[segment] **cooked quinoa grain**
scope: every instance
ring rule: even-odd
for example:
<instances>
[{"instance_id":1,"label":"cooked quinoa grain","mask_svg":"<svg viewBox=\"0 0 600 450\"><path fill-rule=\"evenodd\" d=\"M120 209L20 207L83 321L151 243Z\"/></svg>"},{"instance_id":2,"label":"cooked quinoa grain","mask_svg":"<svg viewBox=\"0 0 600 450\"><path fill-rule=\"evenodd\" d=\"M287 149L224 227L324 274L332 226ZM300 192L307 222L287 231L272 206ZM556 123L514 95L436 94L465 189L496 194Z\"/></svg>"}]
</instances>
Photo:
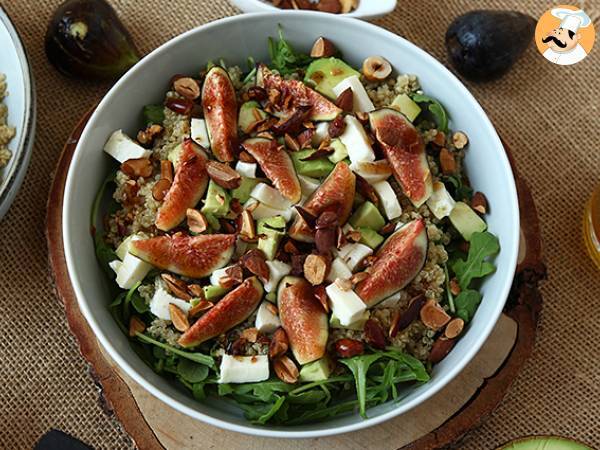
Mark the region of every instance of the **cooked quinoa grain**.
<instances>
[{"instance_id":1,"label":"cooked quinoa grain","mask_svg":"<svg viewBox=\"0 0 600 450\"><path fill-rule=\"evenodd\" d=\"M8 93L6 79L4 74L0 74L0 169L6 166L12 155L11 151L6 147L15 135L16 131L14 127L10 127L7 123L8 109L6 105L2 102Z\"/></svg>"}]
</instances>

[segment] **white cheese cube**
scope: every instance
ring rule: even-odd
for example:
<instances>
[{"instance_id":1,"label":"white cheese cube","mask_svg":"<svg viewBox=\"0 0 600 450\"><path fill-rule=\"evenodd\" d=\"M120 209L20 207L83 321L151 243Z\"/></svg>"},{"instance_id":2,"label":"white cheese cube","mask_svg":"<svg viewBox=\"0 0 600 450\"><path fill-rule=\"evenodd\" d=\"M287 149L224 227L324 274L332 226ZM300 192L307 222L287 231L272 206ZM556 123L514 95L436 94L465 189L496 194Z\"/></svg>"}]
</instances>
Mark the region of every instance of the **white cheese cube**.
<instances>
[{"instance_id":1,"label":"white cheese cube","mask_svg":"<svg viewBox=\"0 0 600 450\"><path fill-rule=\"evenodd\" d=\"M166 290L161 281L155 285L157 285L155 293L150 302L150 312L160 319L167 320L171 320L169 309L169 305L173 304L181 309L185 313L187 314L192 305L188 302L170 295Z\"/></svg>"},{"instance_id":2,"label":"white cheese cube","mask_svg":"<svg viewBox=\"0 0 600 450\"><path fill-rule=\"evenodd\" d=\"M335 95L338 96L348 88L352 89L354 101L353 110L355 112L369 112L374 110L375 108L358 76L354 75L344 79L332 89Z\"/></svg>"},{"instance_id":3,"label":"white cheese cube","mask_svg":"<svg viewBox=\"0 0 600 450\"><path fill-rule=\"evenodd\" d=\"M131 289L137 282L141 282L146 276L152 268L152 265L129 253L128 252L119 267L117 274L116 281L119 287L123 289Z\"/></svg>"},{"instance_id":4,"label":"white cheese cube","mask_svg":"<svg viewBox=\"0 0 600 450\"><path fill-rule=\"evenodd\" d=\"M259 332L264 333L273 333L277 328L281 326L281 322L277 314L274 314L272 311L273 305L267 301L263 301L258 309L256 318L255 325Z\"/></svg>"},{"instance_id":5,"label":"white cheese cube","mask_svg":"<svg viewBox=\"0 0 600 450\"><path fill-rule=\"evenodd\" d=\"M432 194L426 203L431 211L437 219L441 219L450 215L456 204L455 200L450 195L442 182L437 181L433 183L433 190Z\"/></svg>"},{"instance_id":6,"label":"white cheese cube","mask_svg":"<svg viewBox=\"0 0 600 450\"><path fill-rule=\"evenodd\" d=\"M264 288L266 292L275 292L279 283L282 278L290 273L292 268L291 266L281 261L275 260L271 261L266 261L267 266L269 267L270 273L268 282L264 284Z\"/></svg>"},{"instance_id":7,"label":"white cheese cube","mask_svg":"<svg viewBox=\"0 0 600 450\"><path fill-rule=\"evenodd\" d=\"M302 196L307 199L321 184L320 180L303 175L298 175L298 177L300 184Z\"/></svg>"},{"instance_id":8,"label":"white cheese cube","mask_svg":"<svg viewBox=\"0 0 600 450\"><path fill-rule=\"evenodd\" d=\"M339 249L338 255L345 263L350 270L354 271L358 264L366 257L372 254L373 250L366 245L359 243L348 243Z\"/></svg>"},{"instance_id":9,"label":"white cheese cube","mask_svg":"<svg viewBox=\"0 0 600 450\"><path fill-rule=\"evenodd\" d=\"M142 147L128 136L122 131L122 130L114 131L107 141L104 147L104 151L121 163L131 159L148 158L152 152Z\"/></svg>"},{"instance_id":10,"label":"white cheese cube","mask_svg":"<svg viewBox=\"0 0 600 450\"><path fill-rule=\"evenodd\" d=\"M352 273L342 258L337 257L332 260L330 271L327 276L327 281L334 282L337 278L344 279L349 279L352 277Z\"/></svg>"},{"instance_id":11,"label":"white cheese cube","mask_svg":"<svg viewBox=\"0 0 600 450\"><path fill-rule=\"evenodd\" d=\"M321 142L328 138L329 138L329 122L320 122L315 125L314 133L311 140L312 145L316 148L321 144Z\"/></svg>"},{"instance_id":12,"label":"white cheese cube","mask_svg":"<svg viewBox=\"0 0 600 450\"><path fill-rule=\"evenodd\" d=\"M116 273L114 274L118 274L119 269L122 264L122 263L119 259L115 259L108 264L111 269Z\"/></svg>"},{"instance_id":13,"label":"white cheese cube","mask_svg":"<svg viewBox=\"0 0 600 450\"><path fill-rule=\"evenodd\" d=\"M208 131L205 120L197 118L192 118L190 128L190 135L193 140L200 145L206 149L210 149L210 142L209 138Z\"/></svg>"},{"instance_id":14,"label":"white cheese cube","mask_svg":"<svg viewBox=\"0 0 600 450\"><path fill-rule=\"evenodd\" d=\"M375 161L375 155L368 137L362 125L357 118L351 115L347 115L344 120L346 125L344 132L339 138L346 147L350 159L352 163L363 161Z\"/></svg>"},{"instance_id":15,"label":"white cheese cube","mask_svg":"<svg viewBox=\"0 0 600 450\"><path fill-rule=\"evenodd\" d=\"M252 190L250 194L251 197L268 206L275 209L285 210L290 208L292 206L290 202L276 189L264 183L258 183Z\"/></svg>"},{"instance_id":16,"label":"white cheese cube","mask_svg":"<svg viewBox=\"0 0 600 450\"><path fill-rule=\"evenodd\" d=\"M283 217L287 223L291 220L293 213L293 208L289 207L288 209L284 210L276 209L266 205L266 204L259 202L257 206L252 210L252 215L255 220L272 217L279 215Z\"/></svg>"},{"instance_id":17,"label":"white cheese cube","mask_svg":"<svg viewBox=\"0 0 600 450\"><path fill-rule=\"evenodd\" d=\"M347 326L360 319L366 310L366 305L353 290L342 290L334 283L333 283L326 287L326 292L329 297L333 315L338 318L341 325Z\"/></svg>"},{"instance_id":18,"label":"white cheese cube","mask_svg":"<svg viewBox=\"0 0 600 450\"><path fill-rule=\"evenodd\" d=\"M219 383L246 383L263 381L269 379L269 363L267 355L249 356L244 357L240 356L223 355L220 367L220 374Z\"/></svg>"},{"instance_id":19,"label":"white cheese cube","mask_svg":"<svg viewBox=\"0 0 600 450\"><path fill-rule=\"evenodd\" d=\"M248 178L256 178L257 163L249 163L242 161L238 161L235 167L235 170L241 175Z\"/></svg>"},{"instance_id":20,"label":"white cheese cube","mask_svg":"<svg viewBox=\"0 0 600 450\"><path fill-rule=\"evenodd\" d=\"M402 214L402 210L397 196L389 182L385 181L382 181L372 184L373 189L375 190L380 200L384 210L384 212L388 219L390 220L394 219L398 217Z\"/></svg>"},{"instance_id":21,"label":"white cheese cube","mask_svg":"<svg viewBox=\"0 0 600 450\"><path fill-rule=\"evenodd\" d=\"M352 171L359 175L371 184L385 180L390 177L392 173L389 165L386 160L379 160L374 162L368 161L359 161L351 163L350 167Z\"/></svg>"}]
</instances>

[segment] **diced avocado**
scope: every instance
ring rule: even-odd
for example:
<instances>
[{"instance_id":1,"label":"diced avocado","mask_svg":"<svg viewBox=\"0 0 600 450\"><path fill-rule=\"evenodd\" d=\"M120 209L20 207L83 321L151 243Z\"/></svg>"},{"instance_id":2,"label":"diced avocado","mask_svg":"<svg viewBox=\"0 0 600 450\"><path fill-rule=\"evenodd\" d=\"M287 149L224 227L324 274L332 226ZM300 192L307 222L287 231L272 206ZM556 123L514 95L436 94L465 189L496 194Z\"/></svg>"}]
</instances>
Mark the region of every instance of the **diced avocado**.
<instances>
[{"instance_id":1,"label":"diced avocado","mask_svg":"<svg viewBox=\"0 0 600 450\"><path fill-rule=\"evenodd\" d=\"M358 230L361 234L360 242L368 246L373 249L377 248L384 240L385 238L372 229L365 227L359 227Z\"/></svg>"},{"instance_id":2,"label":"diced avocado","mask_svg":"<svg viewBox=\"0 0 600 450\"><path fill-rule=\"evenodd\" d=\"M390 106L404 114L411 122L420 114L421 110L417 103L412 100L407 94L400 94L395 98Z\"/></svg>"},{"instance_id":3,"label":"diced avocado","mask_svg":"<svg viewBox=\"0 0 600 450\"><path fill-rule=\"evenodd\" d=\"M250 197L250 193L255 186L259 183L259 180L255 178L250 178L242 176L241 179L241 183L239 187L232 190L230 195L234 198L238 199L241 203L245 203Z\"/></svg>"},{"instance_id":4,"label":"diced avocado","mask_svg":"<svg viewBox=\"0 0 600 450\"><path fill-rule=\"evenodd\" d=\"M222 217L227 215L229 211L230 197L226 190L211 180L210 179L206 197L203 208L200 210L205 214L212 214L217 217Z\"/></svg>"},{"instance_id":5,"label":"diced avocado","mask_svg":"<svg viewBox=\"0 0 600 450\"><path fill-rule=\"evenodd\" d=\"M378 231L385 225L385 220L376 206L371 201L365 201L351 217L349 222L354 228L365 227L373 230Z\"/></svg>"},{"instance_id":6,"label":"diced avocado","mask_svg":"<svg viewBox=\"0 0 600 450\"><path fill-rule=\"evenodd\" d=\"M311 177L319 178L327 176L335 167L333 163L328 159L324 157L313 160L302 160L315 153L316 150L309 149L307 150L303 150L296 152L292 152L291 155L294 165L298 174L305 175Z\"/></svg>"},{"instance_id":7,"label":"diced avocado","mask_svg":"<svg viewBox=\"0 0 600 450\"><path fill-rule=\"evenodd\" d=\"M299 378L301 382L312 382L325 380L329 378L331 374L332 370L332 363L330 359L325 355L324 357L315 361L309 363L303 366L300 371Z\"/></svg>"},{"instance_id":8,"label":"diced avocado","mask_svg":"<svg viewBox=\"0 0 600 450\"><path fill-rule=\"evenodd\" d=\"M210 231L215 232L215 231L219 231L221 226L219 221L213 214L209 213L204 213L205 217L210 227Z\"/></svg>"},{"instance_id":9,"label":"diced avocado","mask_svg":"<svg viewBox=\"0 0 600 450\"><path fill-rule=\"evenodd\" d=\"M177 146L170 150L167 156L168 160L170 160L175 168L176 167L177 167L182 149L182 144L177 145Z\"/></svg>"},{"instance_id":10,"label":"diced avocado","mask_svg":"<svg viewBox=\"0 0 600 450\"><path fill-rule=\"evenodd\" d=\"M238 126L244 133L248 134L252 132L258 122L262 122L264 120L268 117L267 113L260 108L260 104L255 101L249 101L242 104L240 108L238 120Z\"/></svg>"},{"instance_id":11,"label":"diced avocado","mask_svg":"<svg viewBox=\"0 0 600 450\"><path fill-rule=\"evenodd\" d=\"M211 285L203 286L204 296L206 300L211 300L219 298L226 294L228 291L224 288L220 286Z\"/></svg>"},{"instance_id":12,"label":"diced avocado","mask_svg":"<svg viewBox=\"0 0 600 450\"><path fill-rule=\"evenodd\" d=\"M269 292L271 293L267 293L265 297L266 300L272 303L277 303L277 296L276 292Z\"/></svg>"},{"instance_id":13,"label":"diced avocado","mask_svg":"<svg viewBox=\"0 0 600 450\"><path fill-rule=\"evenodd\" d=\"M257 220L257 231L258 235L263 235L265 236L258 239L258 249L262 250L268 260L273 260L277 252L281 240L285 235L285 227L286 223L284 218L281 216L275 216Z\"/></svg>"},{"instance_id":14,"label":"diced avocado","mask_svg":"<svg viewBox=\"0 0 600 450\"><path fill-rule=\"evenodd\" d=\"M498 450L577 450L591 450L591 447L570 439L556 436L531 436L513 441L498 448Z\"/></svg>"},{"instance_id":15,"label":"diced avocado","mask_svg":"<svg viewBox=\"0 0 600 450\"><path fill-rule=\"evenodd\" d=\"M344 329L349 329L353 330L362 331L366 322L369 318L370 314L369 310L365 310L362 316L357 320L353 322L346 326L340 324L339 320L333 313L330 317L329 323L331 328Z\"/></svg>"},{"instance_id":16,"label":"diced avocado","mask_svg":"<svg viewBox=\"0 0 600 450\"><path fill-rule=\"evenodd\" d=\"M360 73L355 70L343 61L334 57L328 58L321 58L314 61L307 67L304 82L322 94L331 99L336 99L337 96L333 93L333 88L346 78L355 75L360 77Z\"/></svg>"},{"instance_id":17,"label":"diced avocado","mask_svg":"<svg viewBox=\"0 0 600 450\"><path fill-rule=\"evenodd\" d=\"M330 147L334 148L334 153L328 156L328 159L334 164L338 163L338 162L343 160L348 157L348 152L346 147L341 140L336 138L330 142Z\"/></svg>"},{"instance_id":18,"label":"diced avocado","mask_svg":"<svg viewBox=\"0 0 600 450\"><path fill-rule=\"evenodd\" d=\"M482 232L487 229L487 225L470 206L463 202L456 202L456 204L452 210L449 217L452 224L463 237L466 241L470 241L472 234L476 232Z\"/></svg>"}]
</instances>

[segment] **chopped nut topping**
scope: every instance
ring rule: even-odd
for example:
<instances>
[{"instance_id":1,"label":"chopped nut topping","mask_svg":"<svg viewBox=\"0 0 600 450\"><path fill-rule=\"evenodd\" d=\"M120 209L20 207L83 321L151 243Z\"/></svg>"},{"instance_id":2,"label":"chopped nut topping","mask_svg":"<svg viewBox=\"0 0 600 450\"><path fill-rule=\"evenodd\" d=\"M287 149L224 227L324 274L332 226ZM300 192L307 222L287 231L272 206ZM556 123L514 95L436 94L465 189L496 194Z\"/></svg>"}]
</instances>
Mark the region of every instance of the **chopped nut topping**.
<instances>
[{"instance_id":1,"label":"chopped nut topping","mask_svg":"<svg viewBox=\"0 0 600 450\"><path fill-rule=\"evenodd\" d=\"M455 173L457 169L456 162L454 156L455 155L446 148L442 148L439 155L440 159L440 164L442 171L442 173L446 175L450 175Z\"/></svg>"},{"instance_id":2,"label":"chopped nut topping","mask_svg":"<svg viewBox=\"0 0 600 450\"><path fill-rule=\"evenodd\" d=\"M250 211L244 209L241 214L241 224L240 235L250 240L256 239L256 229L254 220Z\"/></svg>"},{"instance_id":3,"label":"chopped nut topping","mask_svg":"<svg viewBox=\"0 0 600 450\"><path fill-rule=\"evenodd\" d=\"M186 301L188 301L193 297L188 293L187 284L182 280L177 278L169 273L162 273L161 277L163 281L166 285L170 292L171 292L177 297Z\"/></svg>"},{"instance_id":4,"label":"chopped nut topping","mask_svg":"<svg viewBox=\"0 0 600 450\"><path fill-rule=\"evenodd\" d=\"M198 82L192 78L188 77L182 77L174 80L173 86L176 92L186 98L191 100L195 100L199 97L201 92L200 87Z\"/></svg>"},{"instance_id":5,"label":"chopped nut topping","mask_svg":"<svg viewBox=\"0 0 600 450\"><path fill-rule=\"evenodd\" d=\"M266 309L268 309L270 313L274 315L278 315L278 311L277 307L273 304L269 302L268 302L264 305L266 305Z\"/></svg>"},{"instance_id":6,"label":"chopped nut topping","mask_svg":"<svg viewBox=\"0 0 600 450\"><path fill-rule=\"evenodd\" d=\"M278 358L286 353L289 347L289 341L286 333L283 328L279 327L273 334L269 348L269 358L272 359Z\"/></svg>"},{"instance_id":7,"label":"chopped nut topping","mask_svg":"<svg viewBox=\"0 0 600 450\"><path fill-rule=\"evenodd\" d=\"M454 318L447 324L444 332L444 336L449 339L453 339L457 337L461 334L464 327L464 320L460 318Z\"/></svg>"},{"instance_id":8,"label":"chopped nut topping","mask_svg":"<svg viewBox=\"0 0 600 450\"><path fill-rule=\"evenodd\" d=\"M354 108L354 95L352 89L349 87L339 95L335 101L335 104L345 112L352 112Z\"/></svg>"},{"instance_id":9,"label":"chopped nut topping","mask_svg":"<svg viewBox=\"0 0 600 450\"><path fill-rule=\"evenodd\" d=\"M436 145L440 147L443 147L445 144L446 138L445 133L441 131L437 131L437 132L432 142Z\"/></svg>"},{"instance_id":10,"label":"chopped nut topping","mask_svg":"<svg viewBox=\"0 0 600 450\"><path fill-rule=\"evenodd\" d=\"M286 145L287 148L294 152L298 151L300 150L300 146L297 140L287 133L284 136L284 141Z\"/></svg>"},{"instance_id":11,"label":"chopped nut topping","mask_svg":"<svg viewBox=\"0 0 600 450\"><path fill-rule=\"evenodd\" d=\"M210 309L215 305L211 301L202 300L194 306L189 310L189 317L193 317L191 318L197 317L201 313Z\"/></svg>"},{"instance_id":12,"label":"chopped nut topping","mask_svg":"<svg viewBox=\"0 0 600 450\"><path fill-rule=\"evenodd\" d=\"M295 364L288 356L282 356L274 361L273 366L275 372L278 378L284 382L289 384L293 384L298 381L299 371Z\"/></svg>"},{"instance_id":13,"label":"chopped nut topping","mask_svg":"<svg viewBox=\"0 0 600 450\"><path fill-rule=\"evenodd\" d=\"M461 290L460 286L456 278L452 278L449 283L450 292L454 295L456 296L460 294Z\"/></svg>"},{"instance_id":14,"label":"chopped nut topping","mask_svg":"<svg viewBox=\"0 0 600 450\"><path fill-rule=\"evenodd\" d=\"M173 182L174 178L173 164L168 160L161 160L161 178L169 180L171 182Z\"/></svg>"},{"instance_id":15,"label":"chopped nut topping","mask_svg":"<svg viewBox=\"0 0 600 450\"><path fill-rule=\"evenodd\" d=\"M335 342L335 350L338 356L342 358L347 358L363 354L364 352L364 346L362 342L354 339L343 338Z\"/></svg>"},{"instance_id":16,"label":"chopped nut topping","mask_svg":"<svg viewBox=\"0 0 600 450\"><path fill-rule=\"evenodd\" d=\"M459 149L459 150L464 148L468 143L468 138L466 134L460 131L458 131L453 134L452 139L453 145L454 143L455 148Z\"/></svg>"},{"instance_id":17,"label":"chopped nut topping","mask_svg":"<svg viewBox=\"0 0 600 450\"><path fill-rule=\"evenodd\" d=\"M429 361L434 364L439 362L444 359L451 350L455 344L456 340L454 339L448 339L442 336L437 339L433 344L429 357Z\"/></svg>"},{"instance_id":18,"label":"chopped nut topping","mask_svg":"<svg viewBox=\"0 0 600 450\"><path fill-rule=\"evenodd\" d=\"M351 280L352 284L356 285L357 284L363 281L369 277L369 273L365 272L359 272L352 275Z\"/></svg>"},{"instance_id":19,"label":"chopped nut topping","mask_svg":"<svg viewBox=\"0 0 600 450\"><path fill-rule=\"evenodd\" d=\"M148 146L152 144L155 139L163 133L164 129L161 125L157 124L152 124L148 126L143 130L140 130L137 135L137 139L140 144Z\"/></svg>"},{"instance_id":20,"label":"chopped nut topping","mask_svg":"<svg viewBox=\"0 0 600 450\"><path fill-rule=\"evenodd\" d=\"M198 298L203 299L204 297L204 292L201 286L197 284L191 284L187 286L187 288L190 293L194 298Z\"/></svg>"},{"instance_id":21,"label":"chopped nut topping","mask_svg":"<svg viewBox=\"0 0 600 450\"><path fill-rule=\"evenodd\" d=\"M256 159L246 151L241 151L238 156L240 161L248 163L256 163Z\"/></svg>"},{"instance_id":22,"label":"chopped nut topping","mask_svg":"<svg viewBox=\"0 0 600 450\"><path fill-rule=\"evenodd\" d=\"M422 322L429 328L433 330L437 330L445 326L449 322L451 318L441 306L434 300L430 298L421 309L419 314Z\"/></svg>"},{"instance_id":23,"label":"chopped nut topping","mask_svg":"<svg viewBox=\"0 0 600 450\"><path fill-rule=\"evenodd\" d=\"M169 313L173 324L176 329L181 332L184 332L188 330L190 326L186 314L180 308L173 304L169 304Z\"/></svg>"},{"instance_id":24,"label":"chopped nut topping","mask_svg":"<svg viewBox=\"0 0 600 450\"><path fill-rule=\"evenodd\" d=\"M471 207L480 214L483 215L487 213L488 207L488 203L486 198L484 194L480 192L475 192L471 200Z\"/></svg>"},{"instance_id":25,"label":"chopped nut topping","mask_svg":"<svg viewBox=\"0 0 600 450\"><path fill-rule=\"evenodd\" d=\"M129 328L129 336L131 337L135 337L138 333L142 333L144 332L146 327L144 321L143 323L142 319L135 315L134 315L130 317Z\"/></svg>"},{"instance_id":26,"label":"chopped nut topping","mask_svg":"<svg viewBox=\"0 0 600 450\"><path fill-rule=\"evenodd\" d=\"M366 342L373 347L379 349L384 349L386 346L386 338L382 328L378 321L374 319L368 319L365 324L364 329L364 333Z\"/></svg>"},{"instance_id":27,"label":"chopped nut topping","mask_svg":"<svg viewBox=\"0 0 600 450\"><path fill-rule=\"evenodd\" d=\"M363 74L367 80L372 81L380 81L384 80L391 74L392 70L392 66L387 60L380 56L371 56L364 60L362 68Z\"/></svg>"},{"instance_id":28,"label":"chopped nut topping","mask_svg":"<svg viewBox=\"0 0 600 450\"><path fill-rule=\"evenodd\" d=\"M340 136L344 133L346 125L344 118L339 114L336 118L329 123L328 130L329 136L332 138L336 138Z\"/></svg>"},{"instance_id":29,"label":"chopped nut topping","mask_svg":"<svg viewBox=\"0 0 600 450\"><path fill-rule=\"evenodd\" d=\"M330 309L329 306L328 297L325 288L325 286L321 285L317 286L315 286L313 292L315 297L321 304L323 308L326 313L329 313Z\"/></svg>"},{"instance_id":30,"label":"chopped nut topping","mask_svg":"<svg viewBox=\"0 0 600 450\"><path fill-rule=\"evenodd\" d=\"M319 37L315 42L311 50L310 55L313 58L321 58L334 56L336 54L337 50L334 45L331 41L323 37Z\"/></svg>"},{"instance_id":31,"label":"chopped nut topping","mask_svg":"<svg viewBox=\"0 0 600 450\"><path fill-rule=\"evenodd\" d=\"M351 281L346 279L336 278L334 282L337 287L341 290L344 291L348 291L352 289L352 283Z\"/></svg>"},{"instance_id":32,"label":"chopped nut topping","mask_svg":"<svg viewBox=\"0 0 600 450\"><path fill-rule=\"evenodd\" d=\"M411 299L411 300L407 309L403 312L397 311L393 317L389 332L389 336L392 338L396 336L398 332L407 328L419 315L419 313L425 303L425 296L421 294Z\"/></svg>"},{"instance_id":33,"label":"chopped nut topping","mask_svg":"<svg viewBox=\"0 0 600 450\"><path fill-rule=\"evenodd\" d=\"M138 159L130 159L122 163L120 169L127 175L132 178L140 178L138 177L146 178L152 175L153 168L151 161L147 158L140 158Z\"/></svg>"},{"instance_id":34,"label":"chopped nut topping","mask_svg":"<svg viewBox=\"0 0 600 450\"><path fill-rule=\"evenodd\" d=\"M241 183L241 175L228 165L227 164L215 161L209 161L207 164L207 171L210 178L218 185L226 189L234 189L239 187Z\"/></svg>"},{"instance_id":35,"label":"chopped nut topping","mask_svg":"<svg viewBox=\"0 0 600 450\"><path fill-rule=\"evenodd\" d=\"M208 222L206 218L200 211L191 208L186 211L188 229L193 233L202 233L208 229Z\"/></svg>"},{"instance_id":36,"label":"chopped nut topping","mask_svg":"<svg viewBox=\"0 0 600 450\"><path fill-rule=\"evenodd\" d=\"M248 328L242 331L241 336L249 342L254 344L257 340L258 336L258 329L253 327L252 328Z\"/></svg>"},{"instance_id":37,"label":"chopped nut topping","mask_svg":"<svg viewBox=\"0 0 600 450\"><path fill-rule=\"evenodd\" d=\"M255 275L264 283L268 282L270 275L270 269L266 263L266 259L264 254L261 250L257 249L253 249L243 255L240 261L246 269Z\"/></svg>"},{"instance_id":38,"label":"chopped nut topping","mask_svg":"<svg viewBox=\"0 0 600 450\"><path fill-rule=\"evenodd\" d=\"M305 278L314 286L323 283L327 275L329 269L328 262L326 258L320 255L311 254L307 256L307 257L304 263L303 268Z\"/></svg>"},{"instance_id":39,"label":"chopped nut topping","mask_svg":"<svg viewBox=\"0 0 600 450\"><path fill-rule=\"evenodd\" d=\"M172 184L170 180L164 178L160 178L154 185L152 191L153 198L158 201L163 201L166 196Z\"/></svg>"}]
</instances>

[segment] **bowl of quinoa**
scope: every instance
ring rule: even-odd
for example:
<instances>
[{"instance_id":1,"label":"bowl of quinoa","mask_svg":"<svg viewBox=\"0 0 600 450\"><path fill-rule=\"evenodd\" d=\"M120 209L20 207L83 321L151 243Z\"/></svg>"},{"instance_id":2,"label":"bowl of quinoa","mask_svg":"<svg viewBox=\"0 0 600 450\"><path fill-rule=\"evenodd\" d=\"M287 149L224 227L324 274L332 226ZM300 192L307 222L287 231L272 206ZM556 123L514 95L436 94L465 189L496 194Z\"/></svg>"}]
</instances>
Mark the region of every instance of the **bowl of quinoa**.
<instances>
[{"instance_id":1,"label":"bowl of quinoa","mask_svg":"<svg viewBox=\"0 0 600 450\"><path fill-rule=\"evenodd\" d=\"M357 430L394 417L418 405L445 386L472 358L492 330L506 300L516 265L518 238L518 204L511 170L499 140L487 117L463 85L434 59L406 41L373 25L309 11L232 17L193 30L158 48L123 77L101 102L82 135L68 174L63 213L66 261L80 307L100 341L117 363L155 396L189 416L231 430L265 436L316 437ZM321 30L333 30L324 36L340 53L311 55ZM364 36L366 51L349 45L355 35ZM92 209L91 237L89 221L80 212ZM217 53L209 43L226 42Z\"/></svg>"},{"instance_id":2,"label":"bowl of quinoa","mask_svg":"<svg viewBox=\"0 0 600 450\"><path fill-rule=\"evenodd\" d=\"M0 62L0 220L10 206L22 182L29 162L34 139L35 121L35 100L32 77L24 48L14 27L5 12L0 7L0 47L2 51L2 58Z\"/></svg>"}]
</instances>

